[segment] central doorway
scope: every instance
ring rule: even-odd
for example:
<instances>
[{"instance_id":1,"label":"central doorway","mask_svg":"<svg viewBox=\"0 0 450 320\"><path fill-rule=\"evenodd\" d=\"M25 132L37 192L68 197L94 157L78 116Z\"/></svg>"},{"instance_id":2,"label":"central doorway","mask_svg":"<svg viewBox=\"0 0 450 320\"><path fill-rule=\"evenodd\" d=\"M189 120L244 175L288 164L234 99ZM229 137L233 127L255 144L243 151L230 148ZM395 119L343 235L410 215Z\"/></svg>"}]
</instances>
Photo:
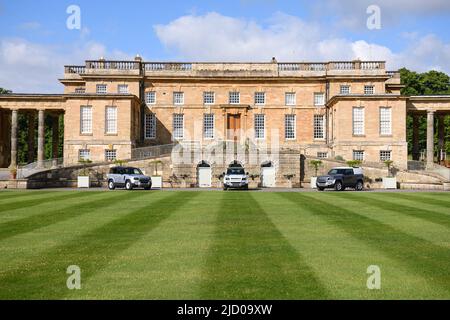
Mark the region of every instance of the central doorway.
<instances>
[{"instance_id":1,"label":"central doorway","mask_svg":"<svg viewBox=\"0 0 450 320\"><path fill-rule=\"evenodd\" d=\"M239 136L241 127L241 115L239 114L227 114L227 139L236 141L239 140Z\"/></svg>"}]
</instances>

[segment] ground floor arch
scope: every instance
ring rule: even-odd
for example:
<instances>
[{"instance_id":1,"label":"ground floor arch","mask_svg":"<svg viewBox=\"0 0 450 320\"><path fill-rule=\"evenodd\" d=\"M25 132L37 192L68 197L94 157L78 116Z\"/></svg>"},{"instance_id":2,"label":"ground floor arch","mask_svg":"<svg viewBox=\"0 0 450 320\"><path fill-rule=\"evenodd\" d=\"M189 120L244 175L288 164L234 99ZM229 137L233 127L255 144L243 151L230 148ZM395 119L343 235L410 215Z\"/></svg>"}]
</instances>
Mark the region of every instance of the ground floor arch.
<instances>
[{"instance_id":1,"label":"ground floor arch","mask_svg":"<svg viewBox=\"0 0 450 320\"><path fill-rule=\"evenodd\" d=\"M197 176L198 180L197 183L199 188L208 188L212 187L212 168L210 164L206 161L202 160L197 166Z\"/></svg>"},{"instance_id":2,"label":"ground floor arch","mask_svg":"<svg viewBox=\"0 0 450 320\"><path fill-rule=\"evenodd\" d=\"M272 161L266 161L261 164L261 186L264 188L276 187L276 169Z\"/></svg>"}]
</instances>

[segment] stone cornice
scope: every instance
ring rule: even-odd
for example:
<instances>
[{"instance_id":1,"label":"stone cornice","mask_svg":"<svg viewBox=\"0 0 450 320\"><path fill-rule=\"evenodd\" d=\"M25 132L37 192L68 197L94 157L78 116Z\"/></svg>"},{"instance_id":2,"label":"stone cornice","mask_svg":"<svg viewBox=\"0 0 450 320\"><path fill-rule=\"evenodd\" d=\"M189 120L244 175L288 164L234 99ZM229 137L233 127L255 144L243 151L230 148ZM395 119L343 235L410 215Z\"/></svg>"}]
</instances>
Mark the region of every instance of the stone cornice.
<instances>
[{"instance_id":1,"label":"stone cornice","mask_svg":"<svg viewBox=\"0 0 450 320\"><path fill-rule=\"evenodd\" d=\"M329 107L333 105L339 101L352 100L405 100L405 101L409 98L406 96L394 94L374 94L372 95L337 95L332 97L327 103L327 107Z\"/></svg>"}]
</instances>

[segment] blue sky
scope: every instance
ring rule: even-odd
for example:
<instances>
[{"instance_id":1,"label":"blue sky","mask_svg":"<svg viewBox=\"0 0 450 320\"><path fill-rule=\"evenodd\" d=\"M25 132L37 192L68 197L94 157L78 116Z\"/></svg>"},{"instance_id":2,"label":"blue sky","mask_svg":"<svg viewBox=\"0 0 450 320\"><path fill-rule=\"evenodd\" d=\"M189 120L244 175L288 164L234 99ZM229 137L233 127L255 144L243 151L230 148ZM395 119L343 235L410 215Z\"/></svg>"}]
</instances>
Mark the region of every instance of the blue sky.
<instances>
[{"instance_id":1,"label":"blue sky","mask_svg":"<svg viewBox=\"0 0 450 320\"><path fill-rule=\"evenodd\" d=\"M273 56L282 61L317 61L351 59L387 60L389 68L396 69L404 66L419 71L434 69L450 72L450 0L371 0L329 0L307 1L248 0L232 1L134 1L120 2L100 0L92 1L30 0L0 1L0 86L19 92L59 92L61 88L56 79L62 75L63 64L82 64L84 59L96 59L101 56L112 59L128 59L139 53L146 60L167 61L171 60L210 61L267 61ZM78 5L81 11L81 30L70 30L65 26L68 15L65 10L71 5ZM367 7L374 4L381 9L381 30L368 30L366 23L368 18Z\"/></svg>"}]
</instances>

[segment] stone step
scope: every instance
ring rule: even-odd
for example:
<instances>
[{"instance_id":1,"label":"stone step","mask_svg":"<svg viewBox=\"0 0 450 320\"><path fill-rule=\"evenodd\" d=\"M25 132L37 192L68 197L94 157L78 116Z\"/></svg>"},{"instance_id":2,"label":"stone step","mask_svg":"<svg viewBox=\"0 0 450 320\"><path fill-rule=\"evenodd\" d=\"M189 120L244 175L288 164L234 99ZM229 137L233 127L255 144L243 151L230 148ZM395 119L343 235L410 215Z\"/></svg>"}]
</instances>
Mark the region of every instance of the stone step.
<instances>
[{"instance_id":1,"label":"stone step","mask_svg":"<svg viewBox=\"0 0 450 320\"><path fill-rule=\"evenodd\" d=\"M402 182L404 183L400 183L400 189L411 190L435 190L444 191L444 184L432 183L427 183L409 182Z\"/></svg>"}]
</instances>

